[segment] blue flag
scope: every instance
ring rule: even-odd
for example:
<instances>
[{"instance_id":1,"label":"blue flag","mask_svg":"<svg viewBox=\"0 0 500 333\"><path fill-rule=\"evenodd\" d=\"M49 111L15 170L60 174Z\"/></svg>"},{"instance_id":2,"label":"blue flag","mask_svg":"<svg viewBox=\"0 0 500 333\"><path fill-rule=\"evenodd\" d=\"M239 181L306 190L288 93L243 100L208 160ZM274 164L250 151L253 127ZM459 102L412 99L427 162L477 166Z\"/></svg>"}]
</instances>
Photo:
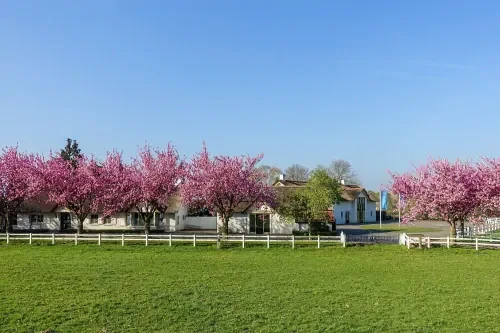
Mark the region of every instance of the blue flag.
<instances>
[{"instance_id":1,"label":"blue flag","mask_svg":"<svg viewBox=\"0 0 500 333\"><path fill-rule=\"evenodd\" d=\"M388 202L388 195L387 191L381 191L381 200L380 204L381 210L387 210Z\"/></svg>"}]
</instances>

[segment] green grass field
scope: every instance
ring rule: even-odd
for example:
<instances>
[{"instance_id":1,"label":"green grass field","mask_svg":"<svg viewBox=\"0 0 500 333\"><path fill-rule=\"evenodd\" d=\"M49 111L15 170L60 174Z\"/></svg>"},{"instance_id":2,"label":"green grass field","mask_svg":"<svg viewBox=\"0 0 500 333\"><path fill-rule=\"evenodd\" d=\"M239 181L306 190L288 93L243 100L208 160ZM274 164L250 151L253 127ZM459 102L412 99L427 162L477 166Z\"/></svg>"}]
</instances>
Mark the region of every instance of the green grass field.
<instances>
[{"instance_id":1,"label":"green grass field","mask_svg":"<svg viewBox=\"0 0 500 333\"><path fill-rule=\"evenodd\" d=\"M388 232L399 232L403 233L404 232L409 233L430 232L437 232L442 230L438 228L436 228L416 227L412 226L400 226L402 227L391 225L382 225L382 228L380 228L379 224L371 224L369 225L365 225L361 226L362 229L369 230L380 230Z\"/></svg>"},{"instance_id":2,"label":"green grass field","mask_svg":"<svg viewBox=\"0 0 500 333\"><path fill-rule=\"evenodd\" d=\"M15 244L0 246L0 332L38 332L49 329L57 332L332 332L498 332L498 309L500 305L500 251L480 251L457 249L408 250L399 246L333 247L317 250L313 246L296 249L282 248L215 249L208 246L194 248L187 246L157 246L80 245L32 246Z\"/></svg>"}]
</instances>

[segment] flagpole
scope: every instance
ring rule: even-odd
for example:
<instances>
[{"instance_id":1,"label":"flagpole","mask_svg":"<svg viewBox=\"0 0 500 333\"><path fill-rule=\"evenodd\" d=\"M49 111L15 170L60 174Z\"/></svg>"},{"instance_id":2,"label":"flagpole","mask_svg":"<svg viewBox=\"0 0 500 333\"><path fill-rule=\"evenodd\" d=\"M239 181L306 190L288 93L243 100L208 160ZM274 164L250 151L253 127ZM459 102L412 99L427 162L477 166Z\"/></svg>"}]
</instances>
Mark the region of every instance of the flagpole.
<instances>
[{"instance_id":1,"label":"flagpole","mask_svg":"<svg viewBox=\"0 0 500 333\"><path fill-rule=\"evenodd\" d=\"M379 221L379 229L382 229L382 190L380 191L380 195L379 212L380 216Z\"/></svg>"},{"instance_id":2,"label":"flagpole","mask_svg":"<svg viewBox=\"0 0 500 333\"><path fill-rule=\"evenodd\" d=\"M399 228L401 224L401 194L399 194L399 198L398 211L399 216L398 218L399 224Z\"/></svg>"}]
</instances>

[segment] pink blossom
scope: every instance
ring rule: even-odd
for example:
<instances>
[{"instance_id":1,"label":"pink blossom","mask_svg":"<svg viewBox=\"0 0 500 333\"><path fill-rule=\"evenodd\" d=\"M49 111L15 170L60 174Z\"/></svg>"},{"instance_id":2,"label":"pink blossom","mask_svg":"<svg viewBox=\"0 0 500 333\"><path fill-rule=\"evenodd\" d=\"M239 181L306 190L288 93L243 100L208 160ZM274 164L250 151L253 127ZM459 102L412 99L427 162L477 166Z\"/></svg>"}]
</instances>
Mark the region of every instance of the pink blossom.
<instances>
[{"instance_id":1,"label":"pink blossom","mask_svg":"<svg viewBox=\"0 0 500 333\"><path fill-rule=\"evenodd\" d=\"M37 156L18 152L17 147L8 147L3 150L0 156L0 217L6 221L7 230L11 231L13 219L17 219L17 215L25 202L37 196L39 192L37 185L36 173L34 171L34 166Z\"/></svg>"},{"instance_id":2,"label":"pink blossom","mask_svg":"<svg viewBox=\"0 0 500 333\"><path fill-rule=\"evenodd\" d=\"M150 222L155 212L163 213L167 210L169 198L177 194L179 186L183 179L185 171L185 163L171 144L168 145L166 150L154 150L147 145L139 151L139 156L130 164L123 163L121 154L115 152L109 153L102 167L99 182L100 201L104 208L105 214L110 215L122 211L126 211L133 207L137 210L145 224L145 232L150 232Z\"/></svg>"},{"instance_id":3,"label":"pink blossom","mask_svg":"<svg viewBox=\"0 0 500 333\"><path fill-rule=\"evenodd\" d=\"M99 172L99 167L95 161L86 157L81 157L75 166L69 161L64 160L61 156L57 155L52 157L47 161L42 161L39 165L41 188L48 197L49 201L66 208L72 211L76 216L78 220L78 232L83 232L83 222L87 217L89 213L97 211L97 204L98 190L97 183Z\"/></svg>"},{"instance_id":4,"label":"pink blossom","mask_svg":"<svg viewBox=\"0 0 500 333\"><path fill-rule=\"evenodd\" d=\"M266 204L273 207L276 201L276 192L266 184L266 174L255 167L262 158L262 154L255 157L245 156L241 157L219 156L211 158L204 144L203 150L194 157L187 171L185 183L182 188L182 200L185 205L192 206L204 207L215 213L220 214L224 222L223 232L228 233L228 222L239 205L244 204L248 206L260 206Z\"/></svg>"},{"instance_id":5,"label":"pink blossom","mask_svg":"<svg viewBox=\"0 0 500 333\"><path fill-rule=\"evenodd\" d=\"M406 207L402 207L403 215L403 222L425 218L445 220L450 224L450 231L454 236L456 222L475 221L480 220L484 195L481 195L482 183L481 169L477 165L467 162L456 161L452 163L447 160L430 160L428 164L415 168L413 172L402 174L392 174L392 181L391 192L401 194L405 201Z\"/></svg>"}]
</instances>

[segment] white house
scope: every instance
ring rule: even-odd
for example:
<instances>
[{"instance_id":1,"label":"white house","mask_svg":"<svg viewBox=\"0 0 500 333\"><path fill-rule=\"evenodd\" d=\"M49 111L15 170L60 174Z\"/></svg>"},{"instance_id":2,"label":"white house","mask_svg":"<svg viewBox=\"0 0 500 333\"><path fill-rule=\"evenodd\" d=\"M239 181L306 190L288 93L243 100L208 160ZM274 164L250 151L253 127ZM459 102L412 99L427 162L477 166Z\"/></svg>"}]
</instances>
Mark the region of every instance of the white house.
<instances>
[{"instance_id":1,"label":"white house","mask_svg":"<svg viewBox=\"0 0 500 333\"><path fill-rule=\"evenodd\" d=\"M55 231L60 232L69 231L73 231L77 229L78 221L77 216L66 208L42 201L40 202L32 202L25 204L22 213L18 214L17 223L13 225L13 229L19 231ZM170 232L191 229L201 229L216 230L216 217L205 216L201 217L195 216L189 216L187 208L181 205L178 197L172 197L169 201L168 208L164 215L157 212L154 213L154 217L151 223L151 230ZM108 231L119 230L144 230L144 224L139 214L135 208L132 208L126 212L118 213L110 217L106 217L101 213L90 213L83 223L84 230Z\"/></svg>"},{"instance_id":2,"label":"white house","mask_svg":"<svg viewBox=\"0 0 500 333\"><path fill-rule=\"evenodd\" d=\"M378 200L372 196L362 187L355 185L342 185L341 201L337 204L334 205L334 215L336 224L342 224L357 223L372 222L376 222L376 203Z\"/></svg>"}]
</instances>

